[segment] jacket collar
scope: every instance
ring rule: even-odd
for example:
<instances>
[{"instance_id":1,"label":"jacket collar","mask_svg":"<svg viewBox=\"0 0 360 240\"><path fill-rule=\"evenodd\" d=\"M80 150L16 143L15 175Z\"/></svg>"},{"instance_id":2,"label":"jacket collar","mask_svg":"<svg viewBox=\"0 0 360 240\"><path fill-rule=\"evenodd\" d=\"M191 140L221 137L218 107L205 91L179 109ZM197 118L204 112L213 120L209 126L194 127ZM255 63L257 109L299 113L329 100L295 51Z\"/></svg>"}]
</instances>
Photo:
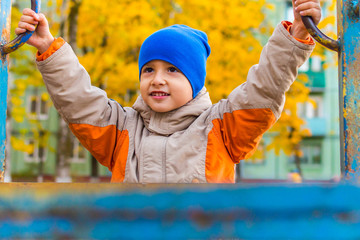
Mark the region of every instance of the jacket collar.
<instances>
[{"instance_id":1,"label":"jacket collar","mask_svg":"<svg viewBox=\"0 0 360 240\"><path fill-rule=\"evenodd\" d=\"M173 110L169 112L161 113L153 111L144 101L140 94L133 106L134 109L139 112L144 121L146 128L150 131L162 135L170 135L178 131L184 130L190 126L194 121L197 117L212 105L209 95L205 87L204 87L195 98L190 101L186 104L177 109Z\"/></svg>"}]
</instances>

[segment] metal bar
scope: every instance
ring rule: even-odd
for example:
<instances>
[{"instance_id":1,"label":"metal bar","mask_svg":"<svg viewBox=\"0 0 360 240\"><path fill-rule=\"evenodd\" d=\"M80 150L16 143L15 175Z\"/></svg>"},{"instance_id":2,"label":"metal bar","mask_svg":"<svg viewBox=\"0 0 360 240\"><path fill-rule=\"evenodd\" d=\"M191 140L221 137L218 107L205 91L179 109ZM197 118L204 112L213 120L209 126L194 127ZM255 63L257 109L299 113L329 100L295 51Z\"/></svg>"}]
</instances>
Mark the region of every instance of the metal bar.
<instances>
[{"instance_id":1,"label":"metal bar","mask_svg":"<svg viewBox=\"0 0 360 240\"><path fill-rule=\"evenodd\" d=\"M4 178L5 162L5 152L6 130L7 101L8 89L8 57L4 56L2 58L0 72L0 182L3 182ZM9 41L10 35L10 18L11 4L11 0L1 0L0 5L1 16L0 17L0 24L2 32L1 39L2 44Z\"/></svg>"},{"instance_id":2,"label":"metal bar","mask_svg":"<svg viewBox=\"0 0 360 240\"><path fill-rule=\"evenodd\" d=\"M358 8L359 4L359 0L341 0L338 5L338 11L339 19L338 30L341 41L341 51L339 55L339 73L340 107L341 108L340 113L342 117L340 120L341 142L342 161L341 165L344 178L351 181L360 182L360 115L359 111L360 107L360 26L360 20Z\"/></svg>"},{"instance_id":3,"label":"metal bar","mask_svg":"<svg viewBox=\"0 0 360 240\"><path fill-rule=\"evenodd\" d=\"M336 41L330 38L320 31L317 27L313 21L311 17L307 16L302 16L302 20L310 35L318 42L325 47L329 49L334 51L339 52L339 41Z\"/></svg>"},{"instance_id":4,"label":"metal bar","mask_svg":"<svg viewBox=\"0 0 360 240\"><path fill-rule=\"evenodd\" d=\"M15 39L10 42L2 44L4 46L1 46L1 51L2 55L5 55L12 52L16 50L26 43L29 38L31 37L34 32L35 31L27 31L24 33L22 33L18 35ZM41 4L40 0L31 0L31 9L35 11L37 14L40 10L40 6ZM10 1L12 0L8 0L6 1Z\"/></svg>"},{"instance_id":5,"label":"metal bar","mask_svg":"<svg viewBox=\"0 0 360 240\"><path fill-rule=\"evenodd\" d=\"M360 187L351 185L276 185L223 185L189 184L185 185L133 184L76 184L34 183L30 184L16 183L5 183L0 185L0 237L6 239L302 239L360 239L360 206L358 202L360 195Z\"/></svg>"}]
</instances>

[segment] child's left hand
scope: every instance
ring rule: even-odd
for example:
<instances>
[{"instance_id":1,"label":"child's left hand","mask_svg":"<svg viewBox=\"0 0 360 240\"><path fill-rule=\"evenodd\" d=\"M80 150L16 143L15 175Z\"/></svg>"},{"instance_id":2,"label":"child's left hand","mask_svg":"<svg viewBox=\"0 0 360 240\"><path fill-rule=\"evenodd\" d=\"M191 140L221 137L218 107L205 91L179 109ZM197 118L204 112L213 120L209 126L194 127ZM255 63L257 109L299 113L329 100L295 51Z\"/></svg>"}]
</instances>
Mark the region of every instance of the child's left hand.
<instances>
[{"instance_id":1,"label":"child's left hand","mask_svg":"<svg viewBox=\"0 0 360 240\"><path fill-rule=\"evenodd\" d=\"M292 0L293 4L294 19L293 26L291 29L291 34L295 37L301 39L307 39L309 36L308 32L303 24L301 17L302 16L308 16L312 17L313 20L316 25L320 22L321 16L321 10L320 1L318 0Z\"/></svg>"}]
</instances>

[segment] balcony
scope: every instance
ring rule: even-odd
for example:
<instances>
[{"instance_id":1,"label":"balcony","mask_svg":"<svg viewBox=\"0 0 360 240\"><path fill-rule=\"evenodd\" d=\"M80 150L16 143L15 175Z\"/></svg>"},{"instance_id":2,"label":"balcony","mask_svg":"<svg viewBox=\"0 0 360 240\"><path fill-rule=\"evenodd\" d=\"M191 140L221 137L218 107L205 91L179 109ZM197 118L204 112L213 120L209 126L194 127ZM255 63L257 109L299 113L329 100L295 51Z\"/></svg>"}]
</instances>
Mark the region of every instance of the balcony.
<instances>
[{"instance_id":1,"label":"balcony","mask_svg":"<svg viewBox=\"0 0 360 240\"><path fill-rule=\"evenodd\" d=\"M321 136L325 136L326 134L326 119L324 118L308 118L310 119L306 119L306 124L305 128L309 129L311 131L311 135L312 137Z\"/></svg>"}]
</instances>

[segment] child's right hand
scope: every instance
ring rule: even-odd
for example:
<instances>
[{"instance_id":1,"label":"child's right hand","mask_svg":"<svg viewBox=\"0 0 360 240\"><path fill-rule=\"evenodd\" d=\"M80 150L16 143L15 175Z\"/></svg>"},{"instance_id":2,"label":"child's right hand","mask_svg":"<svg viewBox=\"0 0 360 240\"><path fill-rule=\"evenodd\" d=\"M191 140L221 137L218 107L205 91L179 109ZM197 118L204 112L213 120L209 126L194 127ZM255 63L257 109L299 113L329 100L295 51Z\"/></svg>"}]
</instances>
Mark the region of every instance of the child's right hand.
<instances>
[{"instance_id":1,"label":"child's right hand","mask_svg":"<svg viewBox=\"0 0 360 240\"><path fill-rule=\"evenodd\" d=\"M27 31L32 31L36 30L27 42L30 45L36 47L41 54L45 52L50 46L54 40L54 38L50 32L48 22L45 16L41 13L37 14L32 10L28 8L25 8L18 24L18 28L15 29L15 33L18 35ZM37 28L34 26L38 25Z\"/></svg>"}]
</instances>

